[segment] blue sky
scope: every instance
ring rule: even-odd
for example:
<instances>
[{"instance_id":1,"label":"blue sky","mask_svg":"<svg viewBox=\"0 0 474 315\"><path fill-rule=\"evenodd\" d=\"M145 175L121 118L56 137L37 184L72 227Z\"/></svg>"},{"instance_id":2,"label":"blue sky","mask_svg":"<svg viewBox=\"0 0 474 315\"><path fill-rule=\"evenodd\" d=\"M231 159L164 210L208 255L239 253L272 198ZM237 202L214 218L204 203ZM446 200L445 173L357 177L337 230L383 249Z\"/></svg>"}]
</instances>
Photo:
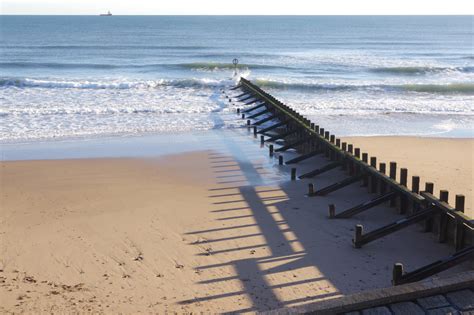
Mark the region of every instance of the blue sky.
<instances>
[{"instance_id":1,"label":"blue sky","mask_svg":"<svg viewBox=\"0 0 474 315\"><path fill-rule=\"evenodd\" d=\"M151 15L166 14L286 14L307 14L311 15L330 14L457 14L474 14L474 7L471 1L465 0L433 1L419 0L278 0L239 0L235 1L215 0L172 0L168 1L150 0L10 0L0 0L2 14L89 14L94 15L110 10L115 14L147 14Z\"/></svg>"}]
</instances>

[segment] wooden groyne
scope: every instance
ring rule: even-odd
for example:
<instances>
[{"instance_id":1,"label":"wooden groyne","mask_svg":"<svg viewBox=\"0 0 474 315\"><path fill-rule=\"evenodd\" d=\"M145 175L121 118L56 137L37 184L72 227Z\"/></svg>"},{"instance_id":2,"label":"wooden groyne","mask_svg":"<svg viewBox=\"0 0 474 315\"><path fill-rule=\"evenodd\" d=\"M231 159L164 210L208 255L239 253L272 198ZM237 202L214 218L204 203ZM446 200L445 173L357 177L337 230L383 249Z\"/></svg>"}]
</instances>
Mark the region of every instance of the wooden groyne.
<instances>
[{"instance_id":1,"label":"wooden groyne","mask_svg":"<svg viewBox=\"0 0 474 315\"><path fill-rule=\"evenodd\" d=\"M397 162L390 162L388 166L384 163L377 164L377 158L368 154L338 138L322 127L314 123L260 88L248 80L241 78L239 84L231 90L241 90L242 93L232 98L239 102L245 107L237 109L238 114L247 121L248 128L252 128L255 136L260 135L261 143L269 143L269 156L291 149L295 150L301 155L285 162L293 165L317 155L324 155L328 161L326 165L299 175L299 179L312 178L336 168L341 168L348 174L345 179L315 190L313 184L308 184L308 197L323 196L354 183L359 182L372 194L377 196L347 209L338 210L333 204L328 205L328 218L333 219L342 219L349 218L383 203L387 203L405 217L399 220L366 233L362 225L356 225L353 243L355 248L361 248L366 244L417 223L422 225L424 231L434 233L439 242L451 244L454 248L454 254L409 272L404 271L402 263L394 263L392 283L395 285L417 281L436 274L460 263L474 258L474 221L464 214L465 199L463 195L456 195L454 207L448 204L449 191L441 190L438 198L434 194L434 183L427 182L423 190L420 187L420 178L412 175L410 189L408 187L408 170L402 167L397 173ZM297 180L297 168L291 168L291 180ZM271 122L275 124L259 129L262 124ZM284 164L283 156L279 155L279 165ZM280 146L273 144L277 141L285 143ZM230 103L233 99L226 94Z\"/></svg>"}]
</instances>

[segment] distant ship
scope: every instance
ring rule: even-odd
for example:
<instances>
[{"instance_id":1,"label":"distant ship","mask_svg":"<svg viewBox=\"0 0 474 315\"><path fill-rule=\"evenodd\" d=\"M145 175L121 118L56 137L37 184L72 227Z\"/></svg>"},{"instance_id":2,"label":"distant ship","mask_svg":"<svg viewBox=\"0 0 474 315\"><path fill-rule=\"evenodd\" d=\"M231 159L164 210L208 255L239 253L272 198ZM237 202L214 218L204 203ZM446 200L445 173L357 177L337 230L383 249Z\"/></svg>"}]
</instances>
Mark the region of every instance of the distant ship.
<instances>
[{"instance_id":1,"label":"distant ship","mask_svg":"<svg viewBox=\"0 0 474 315\"><path fill-rule=\"evenodd\" d=\"M112 14L109 10L106 14L100 14L100 16L112 16Z\"/></svg>"}]
</instances>

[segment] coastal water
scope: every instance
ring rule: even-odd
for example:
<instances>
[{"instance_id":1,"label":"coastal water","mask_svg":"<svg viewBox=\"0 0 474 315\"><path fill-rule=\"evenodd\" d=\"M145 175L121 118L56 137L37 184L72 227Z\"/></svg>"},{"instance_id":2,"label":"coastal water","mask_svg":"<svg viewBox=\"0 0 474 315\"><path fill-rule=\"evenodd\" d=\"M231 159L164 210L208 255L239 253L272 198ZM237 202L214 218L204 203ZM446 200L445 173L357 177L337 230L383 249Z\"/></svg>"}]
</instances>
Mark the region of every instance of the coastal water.
<instances>
[{"instance_id":1,"label":"coastal water","mask_svg":"<svg viewBox=\"0 0 474 315\"><path fill-rule=\"evenodd\" d=\"M239 74L255 82L286 103L337 135L409 135L463 137L474 137L474 91L473 18L469 16L437 17L409 16L405 17L331 16L325 17L191 16L0 16L0 142L28 142L47 139L90 138L237 127L241 124L230 105L219 99L219 88L234 86L232 59L239 58Z\"/></svg>"}]
</instances>

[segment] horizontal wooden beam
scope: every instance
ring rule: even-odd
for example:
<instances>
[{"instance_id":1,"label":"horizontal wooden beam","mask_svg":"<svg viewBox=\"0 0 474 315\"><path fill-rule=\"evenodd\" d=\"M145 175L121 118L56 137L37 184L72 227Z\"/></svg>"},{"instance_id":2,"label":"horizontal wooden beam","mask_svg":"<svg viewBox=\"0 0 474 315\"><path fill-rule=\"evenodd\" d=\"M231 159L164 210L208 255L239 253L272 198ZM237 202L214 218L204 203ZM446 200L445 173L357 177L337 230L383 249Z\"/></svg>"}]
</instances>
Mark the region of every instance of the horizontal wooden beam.
<instances>
[{"instance_id":1,"label":"horizontal wooden beam","mask_svg":"<svg viewBox=\"0 0 474 315\"><path fill-rule=\"evenodd\" d=\"M365 234L356 234L356 236L353 240L354 245L356 248L360 248L364 245L368 243L400 230L423 220L434 215L436 213L435 208L431 207L430 208L420 211L397 221L389 224Z\"/></svg>"},{"instance_id":2,"label":"horizontal wooden beam","mask_svg":"<svg viewBox=\"0 0 474 315\"><path fill-rule=\"evenodd\" d=\"M300 179L307 178L311 178L323 173L324 173L342 165L342 162L340 161L337 161L330 163L322 167L311 171L306 173L299 176Z\"/></svg>"},{"instance_id":3,"label":"horizontal wooden beam","mask_svg":"<svg viewBox=\"0 0 474 315\"><path fill-rule=\"evenodd\" d=\"M363 174L360 174L353 176L340 181L314 192L313 194L309 195L310 196L323 196L328 194L329 193L337 190L352 184L356 182L361 180L364 176Z\"/></svg>"},{"instance_id":4,"label":"horizontal wooden beam","mask_svg":"<svg viewBox=\"0 0 474 315\"><path fill-rule=\"evenodd\" d=\"M305 154L302 155L292 159L286 162L286 164L292 164L300 162L312 157L313 157L322 153L324 153L324 151L322 150L316 150L309 153Z\"/></svg>"},{"instance_id":5,"label":"horizontal wooden beam","mask_svg":"<svg viewBox=\"0 0 474 315\"><path fill-rule=\"evenodd\" d=\"M357 214L365 211L374 207L390 200L396 197L397 193L392 191L386 194L379 196L376 197L370 200L353 207L352 207L337 214L335 214L333 218L349 218Z\"/></svg>"}]
</instances>

